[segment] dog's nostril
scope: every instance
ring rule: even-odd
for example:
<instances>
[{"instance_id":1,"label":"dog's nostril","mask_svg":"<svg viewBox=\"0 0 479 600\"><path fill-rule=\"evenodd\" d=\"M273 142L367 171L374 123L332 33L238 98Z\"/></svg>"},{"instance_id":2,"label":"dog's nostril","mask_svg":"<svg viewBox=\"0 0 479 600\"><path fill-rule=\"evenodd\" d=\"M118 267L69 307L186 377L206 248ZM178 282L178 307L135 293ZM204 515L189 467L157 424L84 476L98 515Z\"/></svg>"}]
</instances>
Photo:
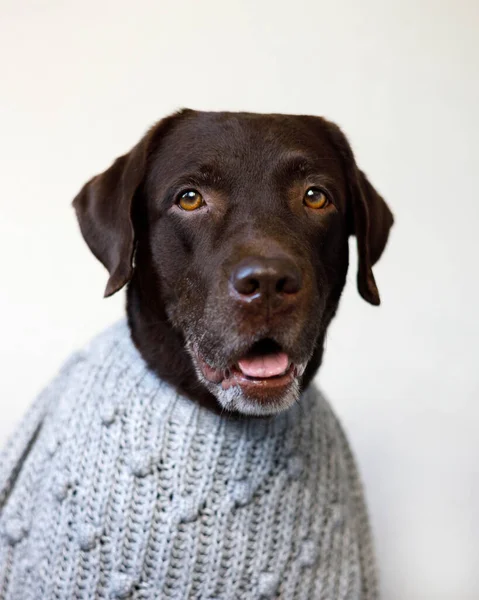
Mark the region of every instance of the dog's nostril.
<instances>
[{"instance_id":1,"label":"dog's nostril","mask_svg":"<svg viewBox=\"0 0 479 600\"><path fill-rule=\"evenodd\" d=\"M293 294L298 293L301 287L301 282L300 278L299 273L292 273L287 276L283 277L277 281L276 286L276 292L278 293Z\"/></svg>"},{"instance_id":2,"label":"dog's nostril","mask_svg":"<svg viewBox=\"0 0 479 600\"><path fill-rule=\"evenodd\" d=\"M236 282L234 284L237 292L243 295L251 295L255 293L259 290L260 286L260 282L256 279L252 277L241 277L234 281Z\"/></svg>"},{"instance_id":3,"label":"dog's nostril","mask_svg":"<svg viewBox=\"0 0 479 600\"><path fill-rule=\"evenodd\" d=\"M278 280L276 284L276 292L281 293L282 293L286 290L284 290L286 282L286 278L282 278Z\"/></svg>"},{"instance_id":4,"label":"dog's nostril","mask_svg":"<svg viewBox=\"0 0 479 600\"><path fill-rule=\"evenodd\" d=\"M252 263L247 260L241 262L233 271L231 275L231 282L236 292L243 296L250 296L259 292L261 287L261 274L258 270L256 263Z\"/></svg>"}]
</instances>

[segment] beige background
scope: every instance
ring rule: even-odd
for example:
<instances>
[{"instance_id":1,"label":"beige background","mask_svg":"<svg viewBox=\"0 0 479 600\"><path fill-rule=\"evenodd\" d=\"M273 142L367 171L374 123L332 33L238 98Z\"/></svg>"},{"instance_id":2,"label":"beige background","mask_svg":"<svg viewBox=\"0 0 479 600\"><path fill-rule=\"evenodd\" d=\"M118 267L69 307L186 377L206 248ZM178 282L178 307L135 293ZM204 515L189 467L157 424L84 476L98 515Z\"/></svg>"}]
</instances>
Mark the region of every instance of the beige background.
<instances>
[{"instance_id":1,"label":"beige background","mask_svg":"<svg viewBox=\"0 0 479 600\"><path fill-rule=\"evenodd\" d=\"M360 163L393 207L397 222L387 251L375 271L384 304L379 309L366 305L356 293L354 264L339 315L331 328L325 364L318 378L347 428L364 475L377 544L385 600L462 600L479 598L479 382L478 368L479 306L478 260L479 8L478 0L394 1L257 1L117 1L0 0L0 333L0 443L4 440L39 389L48 381L70 352L123 313L123 297L102 301L105 273L81 241L69 202L84 181L130 147L155 120L179 107L323 114L339 123L349 135Z\"/></svg>"}]
</instances>

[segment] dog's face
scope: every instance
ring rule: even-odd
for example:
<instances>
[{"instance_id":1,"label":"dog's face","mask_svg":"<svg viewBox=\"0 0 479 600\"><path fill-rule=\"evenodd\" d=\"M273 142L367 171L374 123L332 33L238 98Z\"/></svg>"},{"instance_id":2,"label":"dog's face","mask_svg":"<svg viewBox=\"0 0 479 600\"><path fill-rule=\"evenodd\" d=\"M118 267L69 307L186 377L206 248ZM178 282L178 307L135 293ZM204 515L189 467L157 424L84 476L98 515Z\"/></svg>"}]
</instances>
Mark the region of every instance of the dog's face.
<instances>
[{"instance_id":1,"label":"dog's face","mask_svg":"<svg viewBox=\"0 0 479 600\"><path fill-rule=\"evenodd\" d=\"M361 295L372 304L380 303L371 268L384 249L393 218L388 208L355 163L351 149L337 126L317 117L183 111L158 123L129 154L119 158L106 172L89 181L74 201L82 232L91 249L111 273L105 295L111 295L129 281L128 310L135 341L152 368L192 396L210 392L223 408L247 414L270 414L290 407L320 365L325 331L336 310L345 281L348 264L348 235L357 235L359 260L358 283Z\"/></svg>"}]
</instances>

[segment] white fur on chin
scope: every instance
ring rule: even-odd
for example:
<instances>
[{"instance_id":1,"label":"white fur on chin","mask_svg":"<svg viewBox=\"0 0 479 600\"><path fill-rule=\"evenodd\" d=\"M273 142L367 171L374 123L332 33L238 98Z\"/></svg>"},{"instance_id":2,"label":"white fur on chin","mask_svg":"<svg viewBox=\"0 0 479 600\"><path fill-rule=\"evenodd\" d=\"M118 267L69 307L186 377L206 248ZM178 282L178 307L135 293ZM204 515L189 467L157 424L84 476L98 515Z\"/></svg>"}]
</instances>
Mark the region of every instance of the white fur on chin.
<instances>
[{"instance_id":1,"label":"white fur on chin","mask_svg":"<svg viewBox=\"0 0 479 600\"><path fill-rule=\"evenodd\" d=\"M270 401L263 403L253 400L247 397L240 386L233 386L225 390L219 385L217 390L211 390L216 397L219 403L225 410L238 412L247 415L264 416L276 414L284 411L288 409L298 401L300 394L300 389L298 380L294 379L285 392L278 396L274 401Z\"/></svg>"},{"instance_id":2,"label":"white fur on chin","mask_svg":"<svg viewBox=\"0 0 479 600\"><path fill-rule=\"evenodd\" d=\"M187 349L192 357L195 370L199 379L216 398L220 406L225 410L231 412L238 412L245 415L258 416L265 416L277 414L287 410L293 406L299 399L300 395L300 388L299 381L297 377L293 380L286 390L275 399L264 403L253 400L245 395L241 387L237 385L232 386L225 390L220 383L216 384L206 379L196 361L191 344L187 344ZM298 376L302 376L306 367L306 363L297 367Z\"/></svg>"}]
</instances>

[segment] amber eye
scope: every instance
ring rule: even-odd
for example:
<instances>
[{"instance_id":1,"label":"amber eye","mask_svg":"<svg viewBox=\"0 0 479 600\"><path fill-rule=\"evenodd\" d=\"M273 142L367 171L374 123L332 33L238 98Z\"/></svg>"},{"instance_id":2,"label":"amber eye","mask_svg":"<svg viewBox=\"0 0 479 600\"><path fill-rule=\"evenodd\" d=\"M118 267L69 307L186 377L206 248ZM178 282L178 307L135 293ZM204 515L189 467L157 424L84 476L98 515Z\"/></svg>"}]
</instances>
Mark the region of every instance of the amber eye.
<instances>
[{"instance_id":1,"label":"amber eye","mask_svg":"<svg viewBox=\"0 0 479 600\"><path fill-rule=\"evenodd\" d=\"M192 211L197 209L201 207L205 204L203 198L199 192L195 190L188 190L180 195L177 203L182 209L188 211Z\"/></svg>"},{"instance_id":2,"label":"amber eye","mask_svg":"<svg viewBox=\"0 0 479 600\"><path fill-rule=\"evenodd\" d=\"M315 187L310 187L306 192L303 201L304 204L310 208L315 209L320 209L324 208L329 204L329 200L323 191Z\"/></svg>"}]
</instances>

